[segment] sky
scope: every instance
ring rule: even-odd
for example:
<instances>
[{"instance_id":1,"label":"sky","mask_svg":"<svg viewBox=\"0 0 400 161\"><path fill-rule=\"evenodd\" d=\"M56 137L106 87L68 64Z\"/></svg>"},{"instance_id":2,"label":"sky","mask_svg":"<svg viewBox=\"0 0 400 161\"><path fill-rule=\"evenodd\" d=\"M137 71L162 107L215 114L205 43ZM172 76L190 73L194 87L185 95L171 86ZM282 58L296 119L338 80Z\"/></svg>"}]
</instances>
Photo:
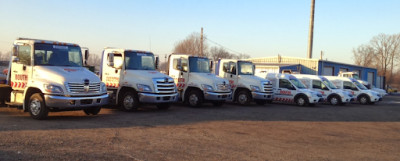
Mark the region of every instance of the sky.
<instances>
[{"instance_id":1,"label":"sky","mask_svg":"<svg viewBox=\"0 0 400 161\"><path fill-rule=\"evenodd\" d=\"M100 54L104 47L115 47L151 51L162 58L167 54L172 53L175 44L184 39L193 32L200 32L202 26L208 39L236 52L247 54L254 58L275 56L279 54L283 56L302 57L307 57L308 31L309 27L311 0L189 0L125 0L103 0L0 0L0 53L10 51L13 41L19 37L25 37L75 43L89 48L91 54ZM322 50L324 54L323 58L328 60L349 63L353 63L352 50L360 45L368 43L371 38L381 33L390 34L400 33L400 8L400 0L316 0L315 9L314 37L313 58L319 58ZM209 41L205 41L211 46L216 45Z\"/></svg>"}]
</instances>

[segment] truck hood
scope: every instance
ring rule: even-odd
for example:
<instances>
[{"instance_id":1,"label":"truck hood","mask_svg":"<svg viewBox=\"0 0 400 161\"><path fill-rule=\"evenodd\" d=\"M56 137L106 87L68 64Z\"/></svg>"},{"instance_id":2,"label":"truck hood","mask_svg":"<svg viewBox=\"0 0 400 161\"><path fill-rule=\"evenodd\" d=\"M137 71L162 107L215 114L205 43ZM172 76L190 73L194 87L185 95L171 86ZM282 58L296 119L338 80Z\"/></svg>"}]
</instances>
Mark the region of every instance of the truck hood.
<instances>
[{"instance_id":1,"label":"truck hood","mask_svg":"<svg viewBox=\"0 0 400 161\"><path fill-rule=\"evenodd\" d=\"M34 75L38 80L42 80L48 82L53 82L62 85L69 82L74 82L83 83L85 79L88 79L90 83L91 82L101 82L99 78L94 73L83 67L72 67L52 66L35 66L34 69Z\"/></svg>"},{"instance_id":2,"label":"truck hood","mask_svg":"<svg viewBox=\"0 0 400 161\"><path fill-rule=\"evenodd\" d=\"M229 84L229 81L226 79L219 77L214 74L210 73L190 73L190 78L192 82L198 82L200 84L206 84L210 85L219 84L224 84L225 81L225 84Z\"/></svg>"},{"instance_id":3,"label":"truck hood","mask_svg":"<svg viewBox=\"0 0 400 161\"><path fill-rule=\"evenodd\" d=\"M126 70L125 78L129 78L124 81L132 80L132 82L126 82L129 83L133 83L133 81L137 82L137 83L149 85L153 86L153 78L169 78L173 79L169 76L154 70ZM122 83L124 83L123 81ZM133 79L130 79L131 78Z\"/></svg>"},{"instance_id":4,"label":"truck hood","mask_svg":"<svg viewBox=\"0 0 400 161\"><path fill-rule=\"evenodd\" d=\"M246 86L247 84L247 86L252 85L260 86L261 84L261 82L269 82L269 80L256 76L252 75L240 75L240 79L239 83Z\"/></svg>"}]
</instances>

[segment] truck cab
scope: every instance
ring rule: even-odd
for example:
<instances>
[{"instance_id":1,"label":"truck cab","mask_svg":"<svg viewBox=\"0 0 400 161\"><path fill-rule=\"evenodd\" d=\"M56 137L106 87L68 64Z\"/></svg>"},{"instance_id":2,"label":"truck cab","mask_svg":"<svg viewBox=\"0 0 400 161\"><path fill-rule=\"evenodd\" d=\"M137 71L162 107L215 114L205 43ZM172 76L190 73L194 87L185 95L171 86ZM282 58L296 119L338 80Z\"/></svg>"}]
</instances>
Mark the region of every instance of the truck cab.
<instances>
[{"instance_id":1,"label":"truck cab","mask_svg":"<svg viewBox=\"0 0 400 161\"><path fill-rule=\"evenodd\" d=\"M100 72L100 79L106 84L108 93L110 96L110 102L115 105L117 105L124 111L132 111L138 108L140 104L146 103L147 104L155 104L160 109L164 110L169 108L171 103L176 102L178 98L177 90L173 79L167 75L161 73L156 70L158 67L158 57L155 57L153 53L146 51L133 50L116 48L105 48L102 55L102 62Z\"/></svg>"},{"instance_id":2,"label":"truck cab","mask_svg":"<svg viewBox=\"0 0 400 161\"><path fill-rule=\"evenodd\" d=\"M324 98L324 102L328 102L332 105L340 105L348 103L355 99L353 97L348 91L344 91L340 89L337 88L333 83L323 76L312 75L302 74L294 74L294 76L300 80L308 89L321 93L323 98Z\"/></svg>"},{"instance_id":3,"label":"truck cab","mask_svg":"<svg viewBox=\"0 0 400 161\"><path fill-rule=\"evenodd\" d=\"M254 75L254 70L255 70L253 62L231 59L219 59L216 65L215 74L219 76L228 80L230 85L233 92L233 97L232 101L236 102L242 105L248 105L252 101L253 101L260 105L264 105L267 102L272 102L272 98L273 94L272 85L270 81L264 78L259 77Z\"/></svg>"},{"instance_id":4,"label":"truck cab","mask_svg":"<svg viewBox=\"0 0 400 161\"><path fill-rule=\"evenodd\" d=\"M192 106L201 106L201 104L207 101L212 103L216 106L221 106L226 100L230 100L231 94L231 89L228 80L217 76L211 73L212 64L208 58L204 57L187 55L185 54L171 54L168 58L168 63L167 74L173 78L177 86L180 96L180 100Z\"/></svg>"},{"instance_id":5,"label":"truck cab","mask_svg":"<svg viewBox=\"0 0 400 161\"><path fill-rule=\"evenodd\" d=\"M80 46L76 44L66 43L56 41L40 40L35 39L19 38L14 43L11 61L9 65L6 82L9 87L9 96L7 104L10 106L14 106L29 112L34 119L45 119L48 115L48 111L58 111L83 110L87 115L91 114L95 115L99 113L101 106L108 104L108 97L105 85L96 75L85 68L83 62L87 60L89 52L82 54Z\"/></svg>"},{"instance_id":6,"label":"truck cab","mask_svg":"<svg viewBox=\"0 0 400 161\"><path fill-rule=\"evenodd\" d=\"M361 80L359 76L358 72L339 72L338 76L341 77L352 78L356 80L362 84L368 89L373 91L378 92L378 95L379 93L380 97L382 97L387 95L387 92L383 89L377 88L373 85L371 84L367 81Z\"/></svg>"},{"instance_id":7,"label":"truck cab","mask_svg":"<svg viewBox=\"0 0 400 161\"><path fill-rule=\"evenodd\" d=\"M273 101L283 103L294 103L298 105L299 106L308 106L306 105L313 106L323 100L322 95L318 92L317 92L307 89L305 85L294 76L290 74L271 73L267 73L266 75L266 79L270 80L272 84L273 88L274 95L273 97Z\"/></svg>"},{"instance_id":8,"label":"truck cab","mask_svg":"<svg viewBox=\"0 0 400 161\"><path fill-rule=\"evenodd\" d=\"M364 105L367 104L373 104L378 101L383 100L382 99L378 93L374 91L370 90L369 90L362 84L355 79L353 78L340 77L332 76L323 76L325 77L329 80L337 87L345 91L348 91L354 96L355 100Z\"/></svg>"}]
</instances>

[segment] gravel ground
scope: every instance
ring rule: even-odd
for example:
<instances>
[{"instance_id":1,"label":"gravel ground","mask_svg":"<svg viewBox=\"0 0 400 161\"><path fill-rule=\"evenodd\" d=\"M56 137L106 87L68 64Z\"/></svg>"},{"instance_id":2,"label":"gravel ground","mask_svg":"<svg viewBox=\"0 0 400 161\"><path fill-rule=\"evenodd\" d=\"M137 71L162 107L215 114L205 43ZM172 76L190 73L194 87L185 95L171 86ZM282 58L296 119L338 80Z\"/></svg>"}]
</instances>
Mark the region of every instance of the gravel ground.
<instances>
[{"instance_id":1,"label":"gravel ground","mask_svg":"<svg viewBox=\"0 0 400 161\"><path fill-rule=\"evenodd\" d=\"M364 106L356 104L342 106L318 105L314 107L298 107L293 105L269 104L264 106L252 105L245 107L232 104L227 104L221 107L206 106L201 108L191 108L178 104L166 111L160 111L151 106L143 108L134 112L123 112L116 109L103 108L98 116L87 116L81 111L50 113L49 119L40 121L31 119L28 114L14 108L0 108L0 160L258 160L360 160L364 161L373 160L400 160L400 96L387 96L384 101L377 104Z\"/></svg>"}]
</instances>

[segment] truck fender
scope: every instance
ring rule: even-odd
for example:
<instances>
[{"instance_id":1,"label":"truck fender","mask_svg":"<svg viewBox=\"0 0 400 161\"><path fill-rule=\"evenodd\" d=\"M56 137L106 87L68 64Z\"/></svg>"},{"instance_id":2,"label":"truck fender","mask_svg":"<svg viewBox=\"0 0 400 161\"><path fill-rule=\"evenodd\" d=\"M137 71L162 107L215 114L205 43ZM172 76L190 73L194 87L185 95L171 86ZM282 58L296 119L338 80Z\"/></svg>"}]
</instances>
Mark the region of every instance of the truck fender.
<instances>
[{"instance_id":1,"label":"truck fender","mask_svg":"<svg viewBox=\"0 0 400 161\"><path fill-rule=\"evenodd\" d=\"M119 105L119 101L118 101L120 96L126 91L130 91L131 90L135 92L137 92L137 90L132 87L122 86L124 87L120 87L117 91L115 100L117 105L118 103Z\"/></svg>"},{"instance_id":2,"label":"truck fender","mask_svg":"<svg viewBox=\"0 0 400 161\"><path fill-rule=\"evenodd\" d=\"M243 90L248 91L250 93L250 97L252 97L251 91L247 88L243 87L239 87L237 88L236 88L233 94L233 101L236 101L236 97L239 92Z\"/></svg>"},{"instance_id":3,"label":"truck fender","mask_svg":"<svg viewBox=\"0 0 400 161\"><path fill-rule=\"evenodd\" d=\"M28 111L28 107L27 109L29 101L31 95L35 93L41 93L41 94L43 93L40 89L36 87L28 86L24 91L23 98L24 96L23 101L24 99L23 107L23 111L26 112Z\"/></svg>"},{"instance_id":4,"label":"truck fender","mask_svg":"<svg viewBox=\"0 0 400 161\"><path fill-rule=\"evenodd\" d=\"M200 88L193 86L189 86L183 91L185 91L183 95L182 96L182 100L186 100L185 99L188 93L192 90L198 90L202 92L203 94L203 90L200 89Z\"/></svg>"}]
</instances>

